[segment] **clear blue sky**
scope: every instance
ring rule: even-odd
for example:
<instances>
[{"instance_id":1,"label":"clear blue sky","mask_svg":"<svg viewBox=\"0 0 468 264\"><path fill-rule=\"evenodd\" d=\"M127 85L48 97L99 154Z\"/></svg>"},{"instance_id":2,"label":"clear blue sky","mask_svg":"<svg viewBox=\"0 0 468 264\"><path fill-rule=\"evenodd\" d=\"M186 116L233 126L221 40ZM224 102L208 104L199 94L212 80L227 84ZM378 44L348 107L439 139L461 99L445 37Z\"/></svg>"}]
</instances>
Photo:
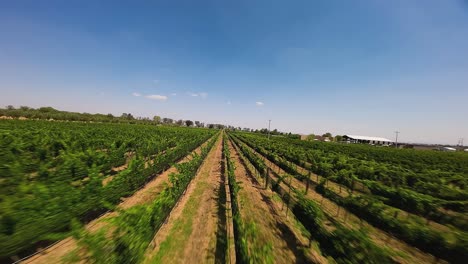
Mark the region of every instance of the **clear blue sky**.
<instances>
[{"instance_id":1,"label":"clear blue sky","mask_svg":"<svg viewBox=\"0 0 468 264\"><path fill-rule=\"evenodd\" d=\"M453 0L396 0L251 1L34 1L0 1L0 105L52 106L62 110L120 114L127 111L137 116L158 116L214 122L254 128L266 127L268 119L272 119L272 128L302 133L358 134L394 138L393 131L399 130L402 141L454 143L463 136L468 143L468 2Z\"/></svg>"}]
</instances>

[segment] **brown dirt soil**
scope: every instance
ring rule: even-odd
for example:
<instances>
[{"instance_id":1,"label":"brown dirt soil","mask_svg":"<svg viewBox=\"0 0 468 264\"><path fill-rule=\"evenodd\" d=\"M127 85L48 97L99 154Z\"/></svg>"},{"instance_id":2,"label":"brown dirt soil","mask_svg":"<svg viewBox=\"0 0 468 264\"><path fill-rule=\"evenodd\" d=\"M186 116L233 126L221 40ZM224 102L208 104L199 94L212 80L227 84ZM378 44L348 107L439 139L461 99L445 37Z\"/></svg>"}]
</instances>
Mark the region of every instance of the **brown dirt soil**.
<instances>
[{"instance_id":1,"label":"brown dirt soil","mask_svg":"<svg viewBox=\"0 0 468 264\"><path fill-rule=\"evenodd\" d=\"M173 165L172 167L155 177L141 189L136 192L131 196L126 198L121 198L122 202L117 206L123 209L127 209L134 206L147 203L154 200L168 182L169 176L172 172L177 172L177 170ZM56 244L40 253L33 256L21 262L22 263L43 264L41 263L53 264L62 262L63 257L77 248L76 240L71 237L69 237L60 241ZM116 212L109 212L90 222L86 225L86 229L90 231L96 231L105 225L105 219L116 215ZM200 153L201 147L206 145L208 142L205 142L191 153ZM182 163L191 159L191 154L182 159L177 163Z\"/></svg>"},{"instance_id":2,"label":"brown dirt soil","mask_svg":"<svg viewBox=\"0 0 468 264\"><path fill-rule=\"evenodd\" d=\"M310 187L306 197L315 201L319 204L324 212L330 217L351 229L364 228L373 242L384 248L388 248L393 251L402 253L405 256L395 256L395 260L401 263L446 263L442 260L439 260L430 254L424 252L410 245L405 242L394 237L384 231L374 227L356 216L315 191L312 185ZM276 180L278 176L277 172L279 171L279 175L287 174L280 168L244 143L244 146L248 147L252 152L266 160L266 164L270 169L270 177ZM305 190L305 183L302 182L292 177L291 180L291 186L296 189L301 190Z\"/></svg>"},{"instance_id":3,"label":"brown dirt soil","mask_svg":"<svg viewBox=\"0 0 468 264\"><path fill-rule=\"evenodd\" d=\"M271 243L273 248L271 252L275 263L327 263L326 259L316 252L309 252L312 250L307 250L308 246L308 241L296 228L291 222L287 221L286 211L281 210L281 205L271 199L273 193L269 190L265 190L253 176L247 172L246 167L240 158L238 151L233 147L232 142L228 143L231 157L236 166L235 173L236 180L241 184L241 189L238 194L239 206L240 213L245 222L253 221L257 225L259 234L256 241L249 241L249 243L257 243L264 244Z\"/></svg>"},{"instance_id":4,"label":"brown dirt soil","mask_svg":"<svg viewBox=\"0 0 468 264\"><path fill-rule=\"evenodd\" d=\"M216 237L218 221L218 198L217 191L221 185L222 140L220 135L215 145L206 158L199 171L188 187L184 195L173 209L166 223L159 229L149 247L146 257L148 263L215 263L215 249ZM164 253L159 252L163 243L170 243L169 239L177 240L175 246L166 247ZM182 227L187 227L192 221L187 233L185 228L179 228L179 224L182 223ZM156 261L152 258L160 256Z\"/></svg>"}]
</instances>

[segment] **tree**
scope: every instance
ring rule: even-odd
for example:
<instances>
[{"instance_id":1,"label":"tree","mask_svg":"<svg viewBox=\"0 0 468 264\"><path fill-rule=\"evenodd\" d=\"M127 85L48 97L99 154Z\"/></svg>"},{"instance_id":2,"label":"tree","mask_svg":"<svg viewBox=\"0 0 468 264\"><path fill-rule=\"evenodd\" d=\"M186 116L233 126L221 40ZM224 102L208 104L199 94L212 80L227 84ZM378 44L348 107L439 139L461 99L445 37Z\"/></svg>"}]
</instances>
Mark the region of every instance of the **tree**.
<instances>
[{"instance_id":1,"label":"tree","mask_svg":"<svg viewBox=\"0 0 468 264\"><path fill-rule=\"evenodd\" d=\"M156 116L153 117L153 121L158 124L161 123L161 117L156 115Z\"/></svg>"},{"instance_id":2,"label":"tree","mask_svg":"<svg viewBox=\"0 0 468 264\"><path fill-rule=\"evenodd\" d=\"M31 110L31 108L27 106L20 106L20 109L23 111L27 111Z\"/></svg>"},{"instance_id":3,"label":"tree","mask_svg":"<svg viewBox=\"0 0 468 264\"><path fill-rule=\"evenodd\" d=\"M186 120L185 123L187 127L189 127L193 126L194 122L190 120Z\"/></svg>"},{"instance_id":4,"label":"tree","mask_svg":"<svg viewBox=\"0 0 468 264\"><path fill-rule=\"evenodd\" d=\"M40 112L47 113L53 112L57 112L59 111L51 107L41 107L38 109Z\"/></svg>"},{"instance_id":5,"label":"tree","mask_svg":"<svg viewBox=\"0 0 468 264\"><path fill-rule=\"evenodd\" d=\"M169 118L163 118L163 123L166 124L172 124L173 123L173 119Z\"/></svg>"},{"instance_id":6,"label":"tree","mask_svg":"<svg viewBox=\"0 0 468 264\"><path fill-rule=\"evenodd\" d=\"M311 134L307 136L306 139L308 141L314 141L315 137L315 135L313 134Z\"/></svg>"},{"instance_id":7,"label":"tree","mask_svg":"<svg viewBox=\"0 0 468 264\"><path fill-rule=\"evenodd\" d=\"M335 136L335 141L339 142L342 141L343 137L344 136L338 135Z\"/></svg>"},{"instance_id":8,"label":"tree","mask_svg":"<svg viewBox=\"0 0 468 264\"><path fill-rule=\"evenodd\" d=\"M176 121L176 124L180 126L184 125L183 124L183 120L179 119L181 120Z\"/></svg>"},{"instance_id":9,"label":"tree","mask_svg":"<svg viewBox=\"0 0 468 264\"><path fill-rule=\"evenodd\" d=\"M123 113L121 116L122 119L133 120L135 119L131 113Z\"/></svg>"},{"instance_id":10,"label":"tree","mask_svg":"<svg viewBox=\"0 0 468 264\"><path fill-rule=\"evenodd\" d=\"M329 132L326 133L322 135L322 137L326 137L331 138L332 136L333 135Z\"/></svg>"}]
</instances>

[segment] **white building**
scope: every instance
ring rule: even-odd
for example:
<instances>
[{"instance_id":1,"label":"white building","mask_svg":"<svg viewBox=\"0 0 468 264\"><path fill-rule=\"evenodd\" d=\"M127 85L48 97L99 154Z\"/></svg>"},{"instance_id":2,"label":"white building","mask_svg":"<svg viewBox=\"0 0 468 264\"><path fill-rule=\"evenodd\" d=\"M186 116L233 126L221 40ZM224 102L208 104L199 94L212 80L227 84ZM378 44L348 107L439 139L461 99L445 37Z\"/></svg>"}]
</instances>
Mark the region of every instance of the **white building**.
<instances>
[{"instance_id":1,"label":"white building","mask_svg":"<svg viewBox=\"0 0 468 264\"><path fill-rule=\"evenodd\" d=\"M457 150L455 148L449 147L441 147L440 150L443 151L454 152Z\"/></svg>"},{"instance_id":2,"label":"white building","mask_svg":"<svg viewBox=\"0 0 468 264\"><path fill-rule=\"evenodd\" d=\"M390 140L385 138L379 137L360 136L356 135L344 135L343 137L343 141L344 140L351 143L362 143L366 144L383 145L388 145L392 144L393 141Z\"/></svg>"}]
</instances>

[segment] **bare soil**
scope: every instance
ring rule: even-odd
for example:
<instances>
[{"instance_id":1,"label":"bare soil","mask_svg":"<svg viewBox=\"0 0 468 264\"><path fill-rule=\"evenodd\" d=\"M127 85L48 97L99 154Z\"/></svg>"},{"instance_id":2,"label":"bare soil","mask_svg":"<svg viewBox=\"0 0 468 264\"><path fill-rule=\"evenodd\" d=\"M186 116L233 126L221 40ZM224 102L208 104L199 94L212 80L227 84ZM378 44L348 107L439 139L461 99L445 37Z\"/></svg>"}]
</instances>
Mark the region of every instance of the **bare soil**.
<instances>
[{"instance_id":1,"label":"bare soil","mask_svg":"<svg viewBox=\"0 0 468 264\"><path fill-rule=\"evenodd\" d=\"M222 186L221 174L222 152L221 135L214 147L206 158L199 171L188 187L185 194L171 212L166 224L162 226L156 234L147 253L146 258L148 263L216 263L216 246L218 226L218 220L219 209L218 202L219 198L218 191Z\"/></svg>"}]
</instances>

